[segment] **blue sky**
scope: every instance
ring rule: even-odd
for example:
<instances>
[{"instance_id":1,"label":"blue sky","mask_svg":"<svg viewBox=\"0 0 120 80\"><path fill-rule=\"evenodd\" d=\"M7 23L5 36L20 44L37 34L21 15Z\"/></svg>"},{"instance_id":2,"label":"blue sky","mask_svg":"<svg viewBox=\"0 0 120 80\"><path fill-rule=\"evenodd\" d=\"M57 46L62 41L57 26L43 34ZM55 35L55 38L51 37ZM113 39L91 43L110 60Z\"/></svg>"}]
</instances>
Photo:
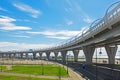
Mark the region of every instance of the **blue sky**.
<instances>
[{"instance_id":1,"label":"blue sky","mask_svg":"<svg viewBox=\"0 0 120 80\"><path fill-rule=\"evenodd\" d=\"M88 28L93 21L99 18L102 18L105 14L106 9L113 3L119 0L0 0L0 46L1 44L0 50L10 50L23 49L38 48L42 48L54 45L55 44L62 42L72 37L81 32L81 30Z\"/></svg>"}]
</instances>

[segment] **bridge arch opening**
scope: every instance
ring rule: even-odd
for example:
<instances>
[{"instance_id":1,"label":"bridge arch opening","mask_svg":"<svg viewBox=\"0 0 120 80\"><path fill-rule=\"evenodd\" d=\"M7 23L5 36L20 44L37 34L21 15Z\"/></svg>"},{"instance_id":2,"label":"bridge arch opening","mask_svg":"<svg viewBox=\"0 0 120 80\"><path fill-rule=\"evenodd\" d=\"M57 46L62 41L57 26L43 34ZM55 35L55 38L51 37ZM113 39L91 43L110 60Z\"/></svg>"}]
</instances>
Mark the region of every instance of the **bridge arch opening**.
<instances>
[{"instance_id":1,"label":"bridge arch opening","mask_svg":"<svg viewBox=\"0 0 120 80\"><path fill-rule=\"evenodd\" d=\"M55 59L55 55L54 52L50 52L50 60L54 60Z\"/></svg>"},{"instance_id":2,"label":"bridge arch opening","mask_svg":"<svg viewBox=\"0 0 120 80\"><path fill-rule=\"evenodd\" d=\"M45 52L42 53L42 58L40 59L46 60L47 58L47 56Z\"/></svg>"},{"instance_id":3,"label":"bridge arch opening","mask_svg":"<svg viewBox=\"0 0 120 80\"><path fill-rule=\"evenodd\" d=\"M73 62L74 60L74 55L72 51L67 51L66 58L67 61Z\"/></svg>"},{"instance_id":4,"label":"bridge arch opening","mask_svg":"<svg viewBox=\"0 0 120 80\"><path fill-rule=\"evenodd\" d=\"M62 61L62 56L61 52L58 52L57 61Z\"/></svg>"},{"instance_id":5,"label":"bridge arch opening","mask_svg":"<svg viewBox=\"0 0 120 80\"><path fill-rule=\"evenodd\" d=\"M78 59L78 61L83 62L87 61L86 60L85 55L83 51L84 50L79 50Z\"/></svg>"},{"instance_id":6,"label":"bridge arch opening","mask_svg":"<svg viewBox=\"0 0 120 80\"><path fill-rule=\"evenodd\" d=\"M108 55L104 47L99 47L101 48L96 48L93 55L92 62L95 63L104 64L108 64Z\"/></svg>"},{"instance_id":7,"label":"bridge arch opening","mask_svg":"<svg viewBox=\"0 0 120 80\"><path fill-rule=\"evenodd\" d=\"M28 53L28 58L31 59L33 58L33 53ZM20 58L20 53L19 56Z\"/></svg>"},{"instance_id":8,"label":"bridge arch opening","mask_svg":"<svg viewBox=\"0 0 120 80\"><path fill-rule=\"evenodd\" d=\"M36 57L34 58L39 59L39 53L36 53Z\"/></svg>"}]
</instances>

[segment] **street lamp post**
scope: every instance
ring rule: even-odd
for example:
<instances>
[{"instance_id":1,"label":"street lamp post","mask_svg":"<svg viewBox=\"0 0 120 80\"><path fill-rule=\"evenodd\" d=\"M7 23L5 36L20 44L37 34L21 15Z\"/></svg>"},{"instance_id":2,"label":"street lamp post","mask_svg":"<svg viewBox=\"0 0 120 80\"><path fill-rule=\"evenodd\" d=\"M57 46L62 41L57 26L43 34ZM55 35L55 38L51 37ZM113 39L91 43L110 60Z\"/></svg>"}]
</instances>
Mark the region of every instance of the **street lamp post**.
<instances>
[{"instance_id":1,"label":"street lamp post","mask_svg":"<svg viewBox=\"0 0 120 80\"><path fill-rule=\"evenodd\" d=\"M15 55L11 54L12 58L11 56L12 60L12 67L13 65L13 60L14 56Z\"/></svg>"},{"instance_id":2,"label":"street lamp post","mask_svg":"<svg viewBox=\"0 0 120 80\"><path fill-rule=\"evenodd\" d=\"M67 75L68 73L68 56L67 54L67 59L66 63L67 69Z\"/></svg>"},{"instance_id":3,"label":"street lamp post","mask_svg":"<svg viewBox=\"0 0 120 80\"><path fill-rule=\"evenodd\" d=\"M67 54L67 63L66 61L67 69L67 75L68 73L68 68L69 64L68 61L68 57L70 57L70 52L68 56Z\"/></svg>"},{"instance_id":4,"label":"street lamp post","mask_svg":"<svg viewBox=\"0 0 120 80\"><path fill-rule=\"evenodd\" d=\"M61 66L59 66L59 80L61 80Z\"/></svg>"},{"instance_id":5,"label":"street lamp post","mask_svg":"<svg viewBox=\"0 0 120 80\"><path fill-rule=\"evenodd\" d=\"M3 55L2 53L1 56L1 61L2 61L1 64L1 73L2 71L2 65L3 59L2 59Z\"/></svg>"},{"instance_id":6,"label":"street lamp post","mask_svg":"<svg viewBox=\"0 0 120 80\"><path fill-rule=\"evenodd\" d=\"M119 61L119 65L120 63L120 51L118 51L119 53L119 60L118 58Z\"/></svg>"},{"instance_id":7,"label":"street lamp post","mask_svg":"<svg viewBox=\"0 0 120 80\"><path fill-rule=\"evenodd\" d=\"M97 48L96 51L96 80L98 79L97 67Z\"/></svg>"},{"instance_id":8,"label":"street lamp post","mask_svg":"<svg viewBox=\"0 0 120 80\"><path fill-rule=\"evenodd\" d=\"M102 60L100 59L102 52L100 47L100 52L99 53L100 57L99 55L99 60Z\"/></svg>"},{"instance_id":9,"label":"street lamp post","mask_svg":"<svg viewBox=\"0 0 120 80\"><path fill-rule=\"evenodd\" d=\"M42 74L43 76L44 74L44 67L41 59L41 66L42 72L41 70Z\"/></svg>"}]
</instances>

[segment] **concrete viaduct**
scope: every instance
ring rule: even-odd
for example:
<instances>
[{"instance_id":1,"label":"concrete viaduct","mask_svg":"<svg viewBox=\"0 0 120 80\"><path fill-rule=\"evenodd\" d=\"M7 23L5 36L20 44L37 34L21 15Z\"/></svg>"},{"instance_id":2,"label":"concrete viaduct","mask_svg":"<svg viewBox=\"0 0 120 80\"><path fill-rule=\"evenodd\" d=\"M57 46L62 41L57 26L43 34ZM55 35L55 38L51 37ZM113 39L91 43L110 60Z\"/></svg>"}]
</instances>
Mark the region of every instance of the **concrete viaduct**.
<instances>
[{"instance_id":1,"label":"concrete viaduct","mask_svg":"<svg viewBox=\"0 0 120 80\"><path fill-rule=\"evenodd\" d=\"M57 45L56 46L44 49L35 50L31 51L27 50L25 51L14 51L4 52L0 52L0 55L3 57L12 57L12 56L16 57L16 55L20 55L22 59L24 53L25 55L26 53L26 57L28 57L28 53L32 53L33 54L33 58L36 58L36 53L39 53L41 59L43 53L46 53L47 58L49 61L51 52L54 52L55 56L55 60L57 60L58 52L61 52L62 57L62 61L65 62L66 62L66 57L67 51L73 51L74 57L74 61L78 61L78 56L79 50L83 50L83 51L85 55L87 65L92 63L92 59L95 48L101 47L105 47L108 57L108 63L111 64L115 64L115 58L116 52L118 47L116 46L120 44L120 3L118 3L115 7L110 10L110 9L107 10L105 16L103 18L96 20L92 23L90 27L87 31L83 31L81 35L78 35L73 38L72 38L61 44Z\"/></svg>"}]
</instances>

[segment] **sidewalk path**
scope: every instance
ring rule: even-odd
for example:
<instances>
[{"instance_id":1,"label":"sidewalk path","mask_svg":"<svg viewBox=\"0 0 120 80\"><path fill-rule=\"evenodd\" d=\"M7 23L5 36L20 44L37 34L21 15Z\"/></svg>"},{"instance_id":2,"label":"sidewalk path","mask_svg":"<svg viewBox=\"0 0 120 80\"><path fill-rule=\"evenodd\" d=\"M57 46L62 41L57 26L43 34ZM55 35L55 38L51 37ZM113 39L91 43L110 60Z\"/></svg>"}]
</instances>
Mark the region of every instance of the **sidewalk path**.
<instances>
[{"instance_id":1,"label":"sidewalk path","mask_svg":"<svg viewBox=\"0 0 120 80\"><path fill-rule=\"evenodd\" d=\"M58 76L50 76L38 75L26 74L16 73L4 72L0 72L0 74L6 75L19 76L30 77L41 78L45 78L54 79L58 79Z\"/></svg>"}]
</instances>

